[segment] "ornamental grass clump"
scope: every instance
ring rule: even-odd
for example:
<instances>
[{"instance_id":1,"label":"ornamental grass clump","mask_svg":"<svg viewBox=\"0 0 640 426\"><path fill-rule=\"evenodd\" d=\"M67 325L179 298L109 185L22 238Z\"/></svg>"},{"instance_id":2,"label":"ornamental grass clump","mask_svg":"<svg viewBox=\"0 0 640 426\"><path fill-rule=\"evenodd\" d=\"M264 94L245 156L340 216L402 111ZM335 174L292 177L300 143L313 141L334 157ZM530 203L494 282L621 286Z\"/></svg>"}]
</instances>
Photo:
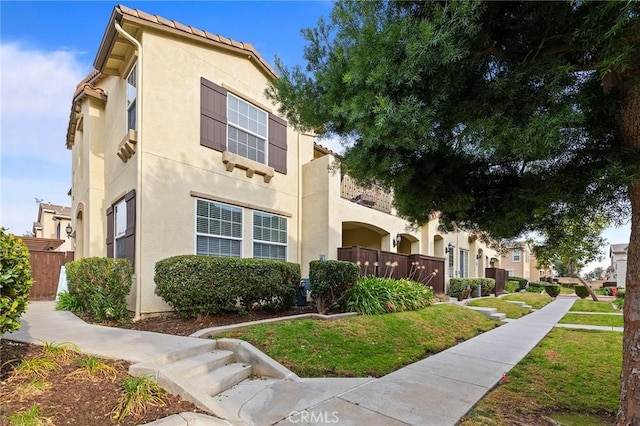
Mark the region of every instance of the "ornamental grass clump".
<instances>
[{"instance_id":1,"label":"ornamental grass clump","mask_svg":"<svg viewBox=\"0 0 640 426\"><path fill-rule=\"evenodd\" d=\"M429 288L419 283L405 279L401 280L368 276L369 277L361 277L347 294L347 309L361 314L370 315L374 315L392 312L397 312L417 310L430 305L433 299L433 291Z\"/></svg>"}]
</instances>

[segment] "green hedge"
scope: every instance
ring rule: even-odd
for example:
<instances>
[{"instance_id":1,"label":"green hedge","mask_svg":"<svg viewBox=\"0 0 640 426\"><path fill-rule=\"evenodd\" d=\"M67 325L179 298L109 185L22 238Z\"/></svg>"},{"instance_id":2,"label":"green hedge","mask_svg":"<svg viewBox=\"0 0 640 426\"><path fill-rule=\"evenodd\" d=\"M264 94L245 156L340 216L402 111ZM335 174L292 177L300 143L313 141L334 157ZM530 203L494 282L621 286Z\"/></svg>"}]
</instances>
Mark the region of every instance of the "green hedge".
<instances>
[{"instance_id":1,"label":"green hedge","mask_svg":"<svg viewBox=\"0 0 640 426\"><path fill-rule=\"evenodd\" d=\"M625 297L625 289L618 289L617 293L616 294L616 298L620 299L624 299Z\"/></svg>"},{"instance_id":2,"label":"green hedge","mask_svg":"<svg viewBox=\"0 0 640 426\"><path fill-rule=\"evenodd\" d=\"M127 306L126 299L131 289L133 272L130 262L126 259L118 259L102 257L89 257L66 263L65 268L69 294L74 298L80 311L91 314L99 321L110 319L117 320L124 319L127 315Z\"/></svg>"},{"instance_id":3,"label":"green hedge","mask_svg":"<svg viewBox=\"0 0 640 426\"><path fill-rule=\"evenodd\" d=\"M509 280L505 285L505 290L510 293L514 293L519 291L520 289L520 283L517 281Z\"/></svg>"},{"instance_id":4,"label":"green hedge","mask_svg":"<svg viewBox=\"0 0 640 426\"><path fill-rule=\"evenodd\" d=\"M561 286L557 284L546 284L544 288L546 293L553 298L557 297L560 294L561 290Z\"/></svg>"},{"instance_id":5,"label":"green hedge","mask_svg":"<svg viewBox=\"0 0 640 426\"><path fill-rule=\"evenodd\" d=\"M421 309L431 304L433 297L433 291L427 287L419 283L405 279L399 280L388 278L382 278L369 276L359 278L347 295L347 310L356 312L367 315L373 315L391 312L400 312Z\"/></svg>"},{"instance_id":6,"label":"green hedge","mask_svg":"<svg viewBox=\"0 0 640 426\"><path fill-rule=\"evenodd\" d=\"M232 311L253 310L257 305L276 310L290 309L295 304L296 290L300 282L300 269L298 264L272 260L241 258L232 258L195 255L183 255L165 259L156 263L154 280L156 284L155 292L181 316L187 318L218 313L220 311Z\"/></svg>"},{"instance_id":7,"label":"green hedge","mask_svg":"<svg viewBox=\"0 0 640 426\"><path fill-rule=\"evenodd\" d=\"M527 285L529 282L530 281L525 278L514 276L510 276L512 277L508 277L508 281L515 281L519 283L519 290L526 289Z\"/></svg>"},{"instance_id":8,"label":"green hedge","mask_svg":"<svg viewBox=\"0 0 640 426\"><path fill-rule=\"evenodd\" d=\"M529 292L540 293L544 291L546 285L549 285L549 283L543 282L529 282L527 287L527 291Z\"/></svg>"},{"instance_id":9,"label":"green hedge","mask_svg":"<svg viewBox=\"0 0 640 426\"><path fill-rule=\"evenodd\" d=\"M360 268L357 264L345 261L327 260L315 260L310 262L310 271L309 275L310 283L310 292L319 313L325 313L329 310L345 311L346 307L346 301L344 297L350 289L354 286L360 275Z\"/></svg>"},{"instance_id":10,"label":"green hedge","mask_svg":"<svg viewBox=\"0 0 640 426\"><path fill-rule=\"evenodd\" d=\"M0 334L12 332L20 328L20 317L27 308L29 292L33 281L31 273L30 256L29 251L22 239L6 232L6 228L0 228Z\"/></svg>"},{"instance_id":11,"label":"green hedge","mask_svg":"<svg viewBox=\"0 0 640 426\"><path fill-rule=\"evenodd\" d=\"M481 296L489 296L495 287L495 280L491 278L450 278L447 295L458 298L460 300L468 286L471 288L471 297L477 296L477 288L479 284L481 287Z\"/></svg>"},{"instance_id":12,"label":"green hedge","mask_svg":"<svg viewBox=\"0 0 640 426\"><path fill-rule=\"evenodd\" d=\"M584 299L590 295L587 288L583 285L578 285L574 287L574 292L575 290L576 295L582 299Z\"/></svg>"}]
</instances>

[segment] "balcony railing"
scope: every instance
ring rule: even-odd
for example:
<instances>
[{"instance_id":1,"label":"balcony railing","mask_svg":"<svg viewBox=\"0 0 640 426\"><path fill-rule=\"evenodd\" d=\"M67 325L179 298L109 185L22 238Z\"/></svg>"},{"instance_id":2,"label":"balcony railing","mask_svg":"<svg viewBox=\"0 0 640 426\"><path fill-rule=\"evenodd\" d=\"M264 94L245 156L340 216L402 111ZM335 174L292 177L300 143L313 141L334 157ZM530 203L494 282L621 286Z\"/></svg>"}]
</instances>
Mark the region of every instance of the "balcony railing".
<instances>
[{"instance_id":1,"label":"balcony railing","mask_svg":"<svg viewBox=\"0 0 640 426\"><path fill-rule=\"evenodd\" d=\"M393 198L391 194L387 192L377 185L373 185L369 187L363 187L359 185L348 175L342 175L341 180L341 197L349 200L355 203L386 213L391 213L392 209Z\"/></svg>"}]
</instances>

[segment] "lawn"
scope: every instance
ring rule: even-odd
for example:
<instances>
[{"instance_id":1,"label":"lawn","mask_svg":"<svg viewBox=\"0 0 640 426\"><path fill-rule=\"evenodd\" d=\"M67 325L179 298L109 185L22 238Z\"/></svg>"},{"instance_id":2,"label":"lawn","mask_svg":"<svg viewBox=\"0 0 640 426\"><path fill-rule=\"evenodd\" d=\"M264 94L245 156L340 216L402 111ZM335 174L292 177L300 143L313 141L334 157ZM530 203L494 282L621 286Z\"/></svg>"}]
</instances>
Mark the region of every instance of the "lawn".
<instances>
[{"instance_id":1,"label":"lawn","mask_svg":"<svg viewBox=\"0 0 640 426\"><path fill-rule=\"evenodd\" d=\"M504 300L523 301L534 309L540 309L546 305L554 300L546 294L542 294L527 292L525 293L519 293L509 294L503 297Z\"/></svg>"},{"instance_id":2,"label":"lawn","mask_svg":"<svg viewBox=\"0 0 640 426\"><path fill-rule=\"evenodd\" d=\"M495 328L496 323L481 314L466 308L451 304L441 304L417 311L378 315L366 315L346 318L334 321L296 320L252 326L215 336L236 338L248 341L301 377L379 377L471 338L482 332Z\"/></svg>"},{"instance_id":3,"label":"lawn","mask_svg":"<svg viewBox=\"0 0 640 426\"><path fill-rule=\"evenodd\" d=\"M616 413L619 407L619 383L622 361L622 333L579 330L555 329L515 367L507 374L508 382L501 384L484 398L466 417L462 425L539 424L541 416L556 418L571 416L582 418L578 423L561 422L564 424L594 424L605 425L614 423Z\"/></svg>"},{"instance_id":4,"label":"lawn","mask_svg":"<svg viewBox=\"0 0 640 426\"><path fill-rule=\"evenodd\" d=\"M531 312L530 310L509 302L503 300L499 298L492 297L475 300L468 301L468 306L486 307L497 308L498 312L506 314L507 318L516 319L521 317Z\"/></svg>"},{"instance_id":5,"label":"lawn","mask_svg":"<svg viewBox=\"0 0 640 426\"><path fill-rule=\"evenodd\" d=\"M613 308L611 301L601 301L597 302L592 300L580 299L575 302L570 311L591 312L603 312L620 313L620 311Z\"/></svg>"},{"instance_id":6,"label":"lawn","mask_svg":"<svg viewBox=\"0 0 640 426\"><path fill-rule=\"evenodd\" d=\"M595 315L585 314L567 313L558 323L567 324L572 324L593 325L600 326L623 327L623 317L620 315Z\"/></svg>"}]
</instances>

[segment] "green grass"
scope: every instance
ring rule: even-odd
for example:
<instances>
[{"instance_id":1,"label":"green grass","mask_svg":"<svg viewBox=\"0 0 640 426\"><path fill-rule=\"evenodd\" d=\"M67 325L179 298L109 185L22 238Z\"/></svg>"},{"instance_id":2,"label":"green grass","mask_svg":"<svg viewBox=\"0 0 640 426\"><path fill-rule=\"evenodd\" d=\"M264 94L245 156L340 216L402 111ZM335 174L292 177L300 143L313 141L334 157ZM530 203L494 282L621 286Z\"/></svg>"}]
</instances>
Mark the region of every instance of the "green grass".
<instances>
[{"instance_id":1,"label":"green grass","mask_svg":"<svg viewBox=\"0 0 640 426\"><path fill-rule=\"evenodd\" d=\"M567 324L572 324L593 325L600 326L623 327L623 317L619 315L599 315L579 314L567 313L558 323Z\"/></svg>"},{"instance_id":2,"label":"green grass","mask_svg":"<svg viewBox=\"0 0 640 426\"><path fill-rule=\"evenodd\" d=\"M8 416L9 421L12 426L35 426L48 425L53 424L50 418L46 417L41 413L38 404L33 404L30 409L13 414Z\"/></svg>"},{"instance_id":3,"label":"green grass","mask_svg":"<svg viewBox=\"0 0 640 426\"><path fill-rule=\"evenodd\" d=\"M615 415L619 407L619 389L622 360L622 333L579 330L553 329L508 375L509 383L501 384L484 398L467 416L463 425L495 425L512 424L516 421L526 424L536 424L541 415L557 412L604 415L609 423L615 419Z\"/></svg>"},{"instance_id":4,"label":"green grass","mask_svg":"<svg viewBox=\"0 0 640 426\"><path fill-rule=\"evenodd\" d=\"M585 300L577 300L574 304L570 310L572 311L591 312L615 312L619 313L620 311L613 308L610 301L601 301L597 302L592 300Z\"/></svg>"},{"instance_id":5,"label":"green grass","mask_svg":"<svg viewBox=\"0 0 640 426\"><path fill-rule=\"evenodd\" d=\"M486 307L497 308L498 312L506 314L507 318L516 319L528 314L530 310L508 302L499 298L492 297L488 298L468 301L468 306Z\"/></svg>"},{"instance_id":6,"label":"green grass","mask_svg":"<svg viewBox=\"0 0 640 426\"><path fill-rule=\"evenodd\" d=\"M163 407L166 403L167 394L151 377L142 376L140 377L131 377L125 380L123 387L123 395L118 404L113 410L113 418L119 421L128 416L138 417L144 414L148 406Z\"/></svg>"},{"instance_id":7,"label":"green grass","mask_svg":"<svg viewBox=\"0 0 640 426\"><path fill-rule=\"evenodd\" d=\"M519 301L523 301L534 309L540 309L546 305L554 300L546 294L541 294L535 293L528 292L524 293L509 294L503 297L503 299L508 300Z\"/></svg>"},{"instance_id":8,"label":"green grass","mask_svg":"<svg viewBox=\"0 0 640 426\"><path fill-rule=\"evenodd\" d=\"M569 288L567 287L561 286L561 289L560 294L575 294L575 290L573 288Z\"/></svg>"},{"instance_id":9,"label":"green grass","mask_svg":"<svg viewBox=\"0 0 640 426\"><path fill-rule=\"evenodd\" d=\"M215 336L215 338L226 337L242 339L251 343L301 377L379 377L475 336L480 332L496 328L495 322L472 310L451 304L442 304L415 311L373 316L356 316L333 321L295 320L253 326Z\"/></svg>"}]
</instances>

